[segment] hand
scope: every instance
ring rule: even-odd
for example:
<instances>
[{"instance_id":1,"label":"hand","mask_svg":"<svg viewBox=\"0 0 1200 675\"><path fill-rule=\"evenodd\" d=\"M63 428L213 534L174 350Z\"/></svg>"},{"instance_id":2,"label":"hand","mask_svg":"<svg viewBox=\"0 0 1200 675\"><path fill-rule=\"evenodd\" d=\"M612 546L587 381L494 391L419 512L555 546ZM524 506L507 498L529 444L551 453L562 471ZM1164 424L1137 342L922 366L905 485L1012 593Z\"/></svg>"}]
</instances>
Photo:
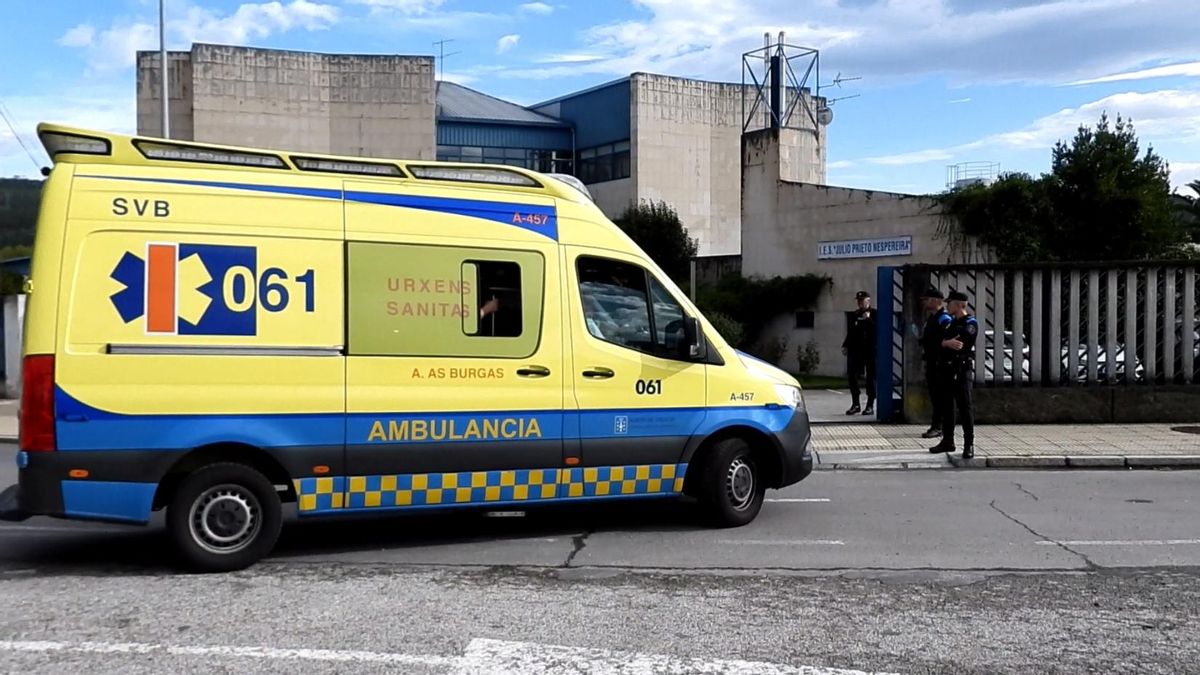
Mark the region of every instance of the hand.
<instances>
[{"instance_id":1,"label":"hand","mask_svg":"<svg viewBox=\"0 0 1200 675\"><path fill-rule=\"evenodd\" d=\"M952 349L952 350L959 351L963 349L964 345L961 341L956 338L941 341L943 346Z\"/></svg>"},{"instance_id":2,"label":"hand","mask_svg":"<svg viewBox=\"0 0 1200 675\"><path fill-rule=\"evenodd\" d=\"M842 347L841 351L842 351L843 356L848 355L848 348L844 347Z\"/></svg>"},{"instance_id":3,"label":"hand","mask_svg":"<svg viewBox=\"0 0 1200 675\"><path fill-rule=\"evenodd\" d=\"M497 298L494 297L483 305L480 310L480 319L498 310L499 303Z\"/></svg>"}]
</instances>

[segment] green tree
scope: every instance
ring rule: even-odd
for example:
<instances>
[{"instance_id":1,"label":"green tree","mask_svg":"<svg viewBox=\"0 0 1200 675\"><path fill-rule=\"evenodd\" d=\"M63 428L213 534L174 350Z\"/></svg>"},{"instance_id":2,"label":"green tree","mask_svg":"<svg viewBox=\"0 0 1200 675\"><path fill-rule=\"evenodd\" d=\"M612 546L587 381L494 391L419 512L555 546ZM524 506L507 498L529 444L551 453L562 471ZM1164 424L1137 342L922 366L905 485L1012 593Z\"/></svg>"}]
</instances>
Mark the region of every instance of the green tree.
<instances>
[{"instance_id":1,"label":"green tree","mask_svg":"<svg viewBox=\"0 0 1200 675\"><path fill-rule=\"evenodd\" d=\"M689 236L675 209L665 202L644 202L632 204L613 222L629 236L675 281L685 286L690 278L690 262L697 252L697 241Z\"/></svg>"},{"instance_id":2,"label":"green tree","mask_svg":"<svg viewBox=\"0 0 1200 675\"><path fill-rule=\"evenodd\" d=\"M1189 239L1189 226L1172 205L1167 163L1150 148L1142 154L1132 122L1118 116L1114 126L1104 114L1094 128L1082 124L1070 143L1060 141L1053 147L1051 171L1037 179L1025 174L1007 174L991 185L975 185L951 190L937 197L945 220L943 233L954 241L959 235L968 235L992 250L1002 262L1085 261L1135 260L1178 256Z\"/></svg>"},{"instance_id":3,"label":"green tree","mask_svg":"<svg viewBox=\"0 0 1200 675\"><path fill-rule=\"evenodd\" d=\"M1112 127L1106 115L1102 115L1095 129L1082 125L1070 144L1061 141L1054 146L1048 190L1054 213L1053 226L1048 233L1048 247L1064 260L1102 260L1143 259L1167 255L1183 243L1185 236L1171 206L1169 172L1166 162L1150 148L1142 155L1132 122L1118 116Z\"/></svg>"}]
</instances>

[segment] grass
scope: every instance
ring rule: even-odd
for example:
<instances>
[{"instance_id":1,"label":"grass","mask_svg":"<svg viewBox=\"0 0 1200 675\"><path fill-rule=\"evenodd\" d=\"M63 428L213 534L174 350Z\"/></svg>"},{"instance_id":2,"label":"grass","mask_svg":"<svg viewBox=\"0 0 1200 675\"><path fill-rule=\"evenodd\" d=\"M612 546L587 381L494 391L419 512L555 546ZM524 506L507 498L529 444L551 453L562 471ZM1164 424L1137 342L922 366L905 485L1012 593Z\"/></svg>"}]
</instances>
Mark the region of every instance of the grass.
<instances>
[{"instance_id":1,"label":"grass","mask_svg":"<svg viewBox=\"0 0 1200 675\"><path fill-rule=\"evenodd\" d=\"M844 378L833 377L829 376L808 375L804 376L796 375L797 378L803 388L808 389L848 389L848 380Z\"/></svg>"}]
</instances>

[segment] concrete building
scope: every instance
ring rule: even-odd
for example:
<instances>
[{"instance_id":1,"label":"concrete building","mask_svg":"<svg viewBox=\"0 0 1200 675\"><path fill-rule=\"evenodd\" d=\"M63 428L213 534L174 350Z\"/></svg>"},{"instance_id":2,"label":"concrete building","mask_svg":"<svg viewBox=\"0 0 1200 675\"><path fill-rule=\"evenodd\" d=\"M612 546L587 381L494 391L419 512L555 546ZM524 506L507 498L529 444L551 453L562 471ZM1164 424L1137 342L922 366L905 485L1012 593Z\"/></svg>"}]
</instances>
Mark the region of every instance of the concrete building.
<instances>
[{"instance_id":1,"label":"concrete building","mask_svg":"<svg viewBox=\"0 0 1200 675\"><path fill-rule=\"evenodd\" d=\"M640 73L526 108L450 82L435 82L432 57L337 55L197 44L190 51L169 53L170 129L172 138L350 155L514 164L541 170L574 174L583 180L603 210L613 218L632 202L662 199L676 208L691 234L699 240L699 255L737 255L741 247L741 133L756 96L755 87ZM792 117L801 133L789 134L787 151L792 157L790 179L822 184L825 178L825 130L810 114ZM161 135L160 61L157 51L138 54L138 134ZM788 97L804 96L803 110L816 110L820 103L806 91L788 90Z\"/></svg>"},{"instance_id":2,"label":"concrete building","mask_svg":"<svg viewBox=\"0 0 1200 675\"><path fill-rule=\"evenodd\" d=\"M179 139L348 155L427 159L434 159L435 123L435 83L432 57L335 55L201 44L194 45L190 51L168 53L170 136ZM161 92L160 55L156 52L139 52L137 86L138 134L161 136Z\"/></svg>"},{"instance_id":3,"label":"concrete building","mask_svg":"<svg viewBox=\"0 0 1200 675\"><path fill-rule=\"evenodd\" d=\"M761 130L743 136L742 222L743 226L741 273L746 276L773 277L810 273L829 277L831 282L813 307L777 317L765 332L768 338L785 338L788 348L780 366L795 369L797 348L814 341L821 358L816 374L838 376L845 374L845 360L840 351L851 313L856 309L854 294L862 289L876 296L878 267L924 263L985 262L987 257L969 241L954 246L941 234L942 220L936 202L928 197L814 184L796 180L797 172L791 150L796 144L785 137L793 130ZM889 317L892 308L884 308L879 315Z\"/></svg>"}]
</instances>

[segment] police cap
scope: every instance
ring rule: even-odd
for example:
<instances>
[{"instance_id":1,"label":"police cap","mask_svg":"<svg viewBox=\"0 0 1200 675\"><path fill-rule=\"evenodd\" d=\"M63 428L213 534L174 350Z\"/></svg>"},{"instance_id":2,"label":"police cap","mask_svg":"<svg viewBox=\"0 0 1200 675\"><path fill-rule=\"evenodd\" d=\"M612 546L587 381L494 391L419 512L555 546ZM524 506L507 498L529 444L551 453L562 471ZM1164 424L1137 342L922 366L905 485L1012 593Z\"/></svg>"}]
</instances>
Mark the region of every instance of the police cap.
<instances>
[{"instance_id":1,"label":"police cap","mask_svg":"<svg viewBox=\"0 0 1200 675\"><path fill-rule=\"evenodd\" d=\"M922 294L921 298L940 299L944 299L944 296L940 289L934 287L930 287L926 292Z\"/></svg>"},{"instance_id":2,"label":"police cap","mask_svg":"<svg viewBox=\"0 0 1200 675\"><path fill-rule=\"evenodd\" d=\"M959 291L952 291L947 298L951 301L962 301L964 302L969 301L967 295Z\"/></svg>"},{"instance_id":3,"label":"police cap","mask_svg":"<svg viewBox=\"0 0 1200 675\"><path fill-rule=\"evenodd\" d=\"M858 299L870 298L872 296L867 291L861 290L856 293L855 298Z\"/></svg>"}]
</instances>

